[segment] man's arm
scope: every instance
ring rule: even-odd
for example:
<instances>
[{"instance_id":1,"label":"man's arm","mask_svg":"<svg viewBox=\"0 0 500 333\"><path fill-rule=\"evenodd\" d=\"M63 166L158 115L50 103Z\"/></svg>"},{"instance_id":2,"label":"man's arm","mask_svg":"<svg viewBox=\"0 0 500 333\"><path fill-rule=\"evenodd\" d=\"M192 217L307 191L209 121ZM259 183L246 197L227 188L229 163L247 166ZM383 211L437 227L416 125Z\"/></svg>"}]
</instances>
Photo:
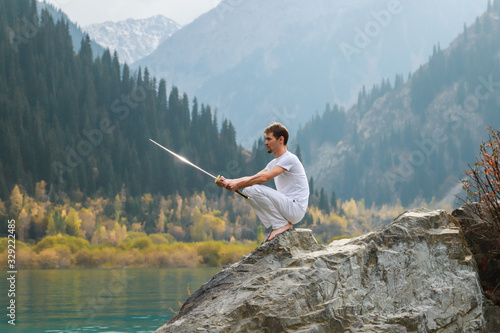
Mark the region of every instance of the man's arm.
<instances>
[{"instance_id":1,"label":"man's arm","mask_svg":"<svg viewBox=\"0 0 500 333\"><path fill-rule=\"evenodd\" d=\"M277 176L287 170L279 166L275 166L269 170L264 169L252 176L249 176L236 179L226 179L222 177L220 178L218 183L217 183L220 187L224 187L229 190L233 191L250 186L258 184L263 184Z\"/></svg>"}]
</instances>

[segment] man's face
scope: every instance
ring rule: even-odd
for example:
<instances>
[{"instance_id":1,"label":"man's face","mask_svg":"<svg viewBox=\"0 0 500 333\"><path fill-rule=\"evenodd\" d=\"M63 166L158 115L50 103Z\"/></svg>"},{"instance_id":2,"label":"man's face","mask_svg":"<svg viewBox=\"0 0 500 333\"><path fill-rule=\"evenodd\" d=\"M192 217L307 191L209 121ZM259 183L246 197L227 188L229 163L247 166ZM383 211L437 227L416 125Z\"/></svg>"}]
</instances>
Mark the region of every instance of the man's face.
<instances>
[{"instance_id":1,"label":"man's face","mask_svg":"<svg viewBox=\"0 0 500 333\"><path fill-rule=\"evenodd\" d=\"M279 139L276 139L273 134L272 132L265 134L265 144L267 148L268 153L273 153L278 149L279 145Z\"/></svg>"}]
</instances>

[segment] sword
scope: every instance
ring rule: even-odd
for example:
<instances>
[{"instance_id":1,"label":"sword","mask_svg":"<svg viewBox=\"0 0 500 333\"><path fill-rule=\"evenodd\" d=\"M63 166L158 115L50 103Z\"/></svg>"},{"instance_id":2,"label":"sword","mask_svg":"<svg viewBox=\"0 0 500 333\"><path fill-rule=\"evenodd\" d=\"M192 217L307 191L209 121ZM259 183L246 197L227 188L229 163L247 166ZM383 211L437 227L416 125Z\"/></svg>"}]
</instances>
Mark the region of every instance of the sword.
<instances>
[{"instance_id":1,"label":"sword","mask_svg":"<svg viewBox=\"0 0 500 333\"><path fill-rule=\"evenodd\" d=\"M216 182L219 180L220 176L219 174L217 177L204 170L188 160L182 156L179 155L168 149L151 139L149 139L150 141L165 150L179 159L183 162L195 168L209 176L213 178ZM243 197L247 199L251 198L237 189L235 192Z\"/></svg>"}]
</instances>

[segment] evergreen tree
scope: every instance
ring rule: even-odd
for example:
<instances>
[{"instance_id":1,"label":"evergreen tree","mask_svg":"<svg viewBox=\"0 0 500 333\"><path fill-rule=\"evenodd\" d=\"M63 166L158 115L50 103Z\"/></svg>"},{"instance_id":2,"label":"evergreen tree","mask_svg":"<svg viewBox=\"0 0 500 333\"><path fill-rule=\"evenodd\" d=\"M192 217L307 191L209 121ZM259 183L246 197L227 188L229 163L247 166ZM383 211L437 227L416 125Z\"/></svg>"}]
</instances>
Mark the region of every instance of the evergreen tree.
<instances>
[{"instance_id":1,"label":"evergreen tree","mask_svg":"<svg viewBox=\"0 0 500 333\"><path fill-rule=\"evenodd\" d=\"M336 213L337 209L337 200L335 191L332 191L331 202L331 206L332 208Z\"/></svg>"},{"instance_id":2,"label":"evergreen tree","mask_svg":"<svg viewBox=\"0 0 500 333\"><path fill-rule=\"evenodd\" d=\"M128 65L120 66L118 54L107 50L100 56L94 58L89 35L83 37L78 54L73 50L68 23L62 20L55 22L47 11L42 11L39 24L35 0L5 0L0 3L0 128L3 136L0 142L0 199L8 199L15 184L20 184L30 193L35 192L36 183L44 179L54 200L54 193L64 193L70 197L80 193L85 196L100 194L112 198L125 184L132 198L148 192L165 194L188 193L193 190L193 183L203 177L191 177L194 171L186 172L165 152L149 143L150 137L179 152L185 152L190 156L203 156L207 166L227 165L235 156L241 166L245 164L240 153L242 148L236 144L234 126L228 121L221 135L218 130L216 117L212 115L209 106L203 106L200 116L197 101L193 107L193 119L190 118L189 99L185 93L181 98L177 88L172 87L168 100L166 81L152 78L147 68L131 73ZM8 31L16 37L13 45L8 38ZM219 146L220 141L227 144L223 147ZM64 232L66 228L57 229Z\"/></svg>"},{"instance_id":3,"label":"evergreen tree","mask_svg":"<svg viewBox=\"0 0 500 333\"><path fill-rule=\"evenodd\" d=\"M297 144L295 154L302 163L302 153L301 151L300 144Z\"/></svg>"},{"instance_id":4,"label":"evergreen tree","mask_svg":"<svg viewBox=\"0 0 500 333\"><path fill-rule=\"evenodd\" d=\"M479 18L480 17L477 17L474 25L475 29L475 34L478 35L482 32L481 25Z\"/></svg>"},{"instance_id":5,"label":"evergreen tree","mask_svg":"<svg viewBox=\"0 0 500 333\"><path fill-rule=\"evenodd\" d=\"M329 204L328 201L328 196L324 190L323 186L320 191L320 197L319 204L318 208L322 210L324 212L329 212L330 210Z\"/></svg>"}]
</instances>

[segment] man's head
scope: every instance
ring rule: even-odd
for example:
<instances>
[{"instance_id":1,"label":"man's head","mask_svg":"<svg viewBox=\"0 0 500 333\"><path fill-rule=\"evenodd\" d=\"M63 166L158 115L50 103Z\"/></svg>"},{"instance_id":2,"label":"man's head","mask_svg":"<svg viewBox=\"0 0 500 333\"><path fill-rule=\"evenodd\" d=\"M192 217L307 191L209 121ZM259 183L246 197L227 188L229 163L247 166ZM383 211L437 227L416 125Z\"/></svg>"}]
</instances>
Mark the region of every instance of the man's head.
<instances>
[{"instance_id":1,"label":"man's head","mask_svg":"<svg viewBox=\"0 0 500 333\"><path fill-rule=\"evenodd\" d=\"M274 153L275 157L277 157L287 151L286 146L288 139L289 134L287 129L283 125L278 123L274 123L266 128L264 132L265 136L265 144L269 153Z\"/></svg>"},{"instance_id":2,"label":"man's head","mask_svg":"<svg viewBox=\"0 0 500 333\"><path fill-rule=\"evenodd\" d=\"M281 136L282 138L283 136L283 143L285 147L287 144L288 139L289 135L287 128L283 125L279 123L276 122L267 127L264 131L265 132L263 133L267 135L272 133L275 139L279 140Z\"/></svg>"}]
</instances>

